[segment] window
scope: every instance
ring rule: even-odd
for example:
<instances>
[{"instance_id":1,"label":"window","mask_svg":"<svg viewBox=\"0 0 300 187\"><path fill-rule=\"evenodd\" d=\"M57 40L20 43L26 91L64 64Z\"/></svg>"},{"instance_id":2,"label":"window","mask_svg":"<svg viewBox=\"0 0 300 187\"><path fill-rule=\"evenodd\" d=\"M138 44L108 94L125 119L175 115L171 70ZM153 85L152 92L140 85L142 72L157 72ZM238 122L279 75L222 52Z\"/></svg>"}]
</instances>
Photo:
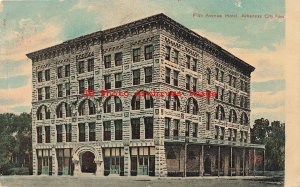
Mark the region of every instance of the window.
<instances>
[{"instance_id":1,"label":"window","mask_svg":"<svg viewBox=\"0 0 300 187\"><path fill-rule=\"evenodd\" d=\"M84 142L85 140L85 123L80 123L78 124L79 132L79 142Z\"/></svg>"},{"instance_id":2,"label":"window","mask_svg":"<svg viewBox=\"0 0 300 187\"><path fill-rule=\"evenodd\" d=\"M171 47L167 46L166 47L166 52L165 59L170 61Z\"/></svg>"},{"instance_id":3,"label":"window","mask_svg":"<svg viewBox=\"0 0 300 187\"><path fill-rule=\"evenodd\" d=\"M197 59L193 59L192 69L193 71L197 71Z\"/></svg>"},{"instance_id":4,"label":"window","mask_svg":"<svg viewBox=\"0 0 300 187\"><path fill-rule=\"evenodd\" d=\"M42 143L42 127L38 127L36 128L37 130L37 143Z\"/></svg>"},{"instance_id":5,"label":"window","mask_svg":"<svg viewBox=\"0 0 300 187\"><path fill-rule=\"evenodd\" d=\"M89 114L89 115L93 115L96 114L96 109L94 103L90 100L88 100Z\"/></svg>"},{"instance_id":6,"label":"window","mask_svg":"<svg viewBox=\"0 0 300 187\"><path fill-rule=\"evenodd\" d=\"M37 78L38 76L38 82L42 82L43 80L43 72L41 71L39 71L38 74Z\"/></svg>"},{"instance_id":7,"label":"window","mask_svg":"<svg viewBox=\"0 0 300 187\"><path fill-rule=\"evenodd\" d=\"M50 126L45 126L45 143L50 143Z\"/></svg>"},{"instance_id":8,"label":"window","mask_svg":"<svg viewBox=\"0 0 300 187\"><path fill-rule=\"evenodd\" d=\"M150 97L148 93L145 97L145 109L149 108L153 108L153 99L151 96Z\"/></svg>"},{"instance_id":9,"label":"window","mask_svg":"<svg viewBox=\"0 0 300 187\"><path fill-rule=\"evenodd\" d=\"M71 108L69 104L65 103L66 117L71 117Z\"/></svg>"},{"instance_id":10,"label":"window","mask_svg":"<svg viewBox=\"0 0 300 187\"><path fill-rule=\"evenodd\" d=\"M180 111L180 102L178 96L174 96L173 99L173 110L176 111Z\"/></svg>"},{"instance_id":11,"label":"window","mask_svg":"<svg viewBox=\"0 0 300 187\"><path fill-rule=\"evenodd\" d=\"M198 124L197 123L193 123L192 129L192 133L193 137L198 137Z\"/></svg>"},{"instance_id":12,"label":"window","mask_svg":"<svg viewBox=\"0 0 300 187\"><path fill-rule=\"evenodd\" d=\"M232 92L230 91L228 92L229 96L228 99L228 103L231 103L232 101Z\"/></svg>"},{"instance_id":13,"label":"window","mask_svg":"<svg viewBox=\"0 0 300 187\"><path fill-rule=\"evenodd\" d=\"M111 75L106 75L104 76L105 86L106 91L107 89L111 89Z\"/></svg>"},{"instance_id":14,"label":"window","mask_svg":"<svg viewBox=\"0 0 300 187\"><path fill-rule=\"evenodd\" d=\"M50 69L46 69L48 70L45 70L45 81L49 81L50 79Z\"/></svg>"},{"instance_id":15,"label":"window","mask_svg":"<svg viewBox=\"0 0 300 187\"><path fill-rule=\"evenodd\" d=\"M131 102L132 110L139 110L140 108L140 96L135 96L137 95L133 96L132 103Z\"/></svg>"},{"instance_id":16,"label":"window","mask_svg":"<svg viewBox=\"0 0 300 187\"><path fill-rule=\"evenodd\" d=\"M185 136L188 137L189 137L190 121L185 121Z\"/></svg>"},{"instance_id":17,"label":"window","mask_svg":"<svg viewBox=\"0 0 300 187\"><path fill-rule=\"evenodd\" d=\"M178 86L178 84L179 72L175 70L173 72L174 79L173 80L174 86Z\"/></svg>"},{"instance_id":18,"label":"window","mask_svg":"<svg viewBox=\"0 0 300 187\"><path fill-rule=\"evenodd\" d=\"M225 134L225 128L223 127L220 128L221 131L219 132L221 132L220 137L221 140L224 140Z\"/></svg>"},{"instance_id":19,"label":"window","mask_svg":"<svg viewBox=\"0 0 300 187\"><path fill-rule=\"evenodd\" d=\"M79 94L83 94L85 91L85 84L84 80L80 80L78 81L79 83Z\"/></svg>"},{"instance_id":20,"label":"window","mask_svg":"<svg viewBox=\"0 0 300 187\"><path fill-rule=\"evenodd\" d=\"M115 127L115 140L122 140L122 133L123 135L122 130L122 120L116 120L114 121Z\"/></svg>"},{"instance_id":21,"label":"window","mask_svg":"<svg viewBox=\"0 0 300 187\"><path fill-rule=\"evenodd\" d=\"M57 78L62 78L62 66L60 67L58 67L57 70Z\"/></svg>"},{"instance_id":22,"label":"window","mask_svg":"<svg viewBox=\"0 0 300 187\"><path fill-rule=\"evenodd\" d=\"M244 101L244 96L241 96L240 99L240 107L243 107Z\"/></svg>"},{"instance_id":23,"label":"window","mask_svg":"<svg viewBox=\"0 0 300 187\"><path fill-rule=\"evenodd\" d=\"M244 82L245 86L244 87L244 91L247 92L248 90L248 86L247 82Z\"/></svg>"},{"instance_id":24,"label":"window","mask_svg":"<svg viewBox=\"0 0 300 187\"><path fill-rule=\"evenodd\" d=\"M179 136L179 120L175 119L173 121L174 125L173 132L173 136L175 137Z\"/></svg>"},{"instance_id":25,"label":"window","mask_svg":"<svg viewBox=\"0 0 300 187\"><path fill-rule=\"evenodd\" d=\"M119 97L114 97L115 101L115 112L123 111L122 110L122 103Z\"/></svg>"},{"instance_id":26,"label":"window","mask_svg":"<svg viewBox=\"0 0 300 187\"><path fill-rule=\"evenodd\" d=\"M216 107L216 119L223 120L225 120L225 115L224 108L223 107L219 105L219 106Z\"/></svg>"},{"instance_id":27,"label":"window","mask_svg":"<svg viewBox=\"0 0 300 187\"><path fill-rule=\"evenodd\" d=\"M224 88L221 88L221 99L223 102L224 98Z\"/></svg>"},{"instance_id":28,"label":"window","mask_svg":"<svg viewBox=\"0 0 300 187\"><path fill-rule=\"evenodd\" d=\"M210 125L211 113L210 112L206 112L206 130L210 130Z\"/></svg>"},{"instance_id":29,"label":"window","mask_svg":"<svg viewBox=\"0 0 300 187\"><path fill-rule=\"evenodd\" d=\"M229 75L229 81L228 82L229 86L232 86L232 75Z\"/></svg>"},{"instance_id":30,"label":"window","mask_svg":"<svg viewBox=\"0 0 300 187\"><path fill-rule=\"evenodd\" d=\"M111 139L111 121L104 121L103 124L104 131L104 135L103 140L106 141L110 141Z\"/></svg>"},{"instance_id":31,"label":"window","mask_svg":"<svg viewBox=\"0 0 300 187\"><path fill-rule=\"evenodd\" d=\"M233 87L236 88L236 77L233 77Z\"/></svg>"},{"instance_id":32,"label":"window","mask_svg":"<svg viewBox=\"0 0 300 187\"><path fill-rule=\"evenodd\" d=\"M212 70L208 69L206 71L206 76L207 84L211 84L211 71Z\"/></svg>"},{"instance_id":33,"label":"window","mask_svg":"<svg viewBox=\"0 0 300 187\"><path fill-rule=\"evenodd\" d=\"M78 109L79 116L82 116L86 114L85 107L86 107L85 104L85 100L81 102Z\"/></svg>"},{"instance_id":34,"label":"window","mask_svg":"<svg viewBox=\"0 0 300 187\"><path fill-rule=\"evenodd\" d=\"M219 139L219 126L215 126L215 139Z\"/></svg>"},{"instance_id":35,"label":"window","mask_svg":"<svg viewBox=\"0 0 300 187\"><path fill-rule=\"evenodd\" d=\"M96 133L95 128L95 123L89 123L89 141L95 141L96 140L96 136L95 131Z\"/></svg>"},{"instance_id":36,"label":"window","mask_svg":"<svg viewBox=\"0 0 300 187\"><path fill-rule=\"evenodd\" d=\"M206 96L206 101L207 105L210 105L210 96ZM212 93L208 90L206 90L206 93Z\"/></svg>"},{"instance_id":37,"label":"window","mask_svg":"<svg viewBox=\"0 0 300 187\"><path fill-rule=\"evenodd\" d=\"M170 105L171 97L169 96L168 95L165 99L165 105L166 109L170 109Z\"/></svg>"},{"instance_id":38,"label":"window","mask_svg":"<svg viewBox=\"0 0 300 187\"><path fill-rule=\"evenodd\" d=\"M153 45L148 45L150 46L146 46L145 49L145 60L152 59L153 57L153 53L154 49Z\"/></svg>"},{"instance_id":39,"label":"window","mask_svg":"<svg viewBox=\"0 0 300 187\"><path fill-rule=\"evenodd\" d=\"M70 65L68 64L69 65L65 65L65 77L69 77L70 75Z\"/></svg>"},{"instance_id":40,"label":"window","mask_svg":"<svg viewBox=\"0 0 300 187\"><path fill-rule=\"evenodd\" d=\"M58 125L56 126L57 136L57 142L62 142L62 125Z\"/></svg>"},{"instance_id":41,"label":"window","mask_svg":"<svg viewBox=\"0 0 300 187\"><path fill-rule=\"evenodd\" d=\"M244 108L248 108L248 100L245 96L244 101Z\"/></svg>"},{"instance_id":42,"label":"window","mask_svg":"<svg viewBox=\"0 0 300 187\"><path fill-rule=\"evenodd\" d=\"M149 83L152 82L152 67L148 67L144 69L145 73L145 83Z\"/></svg>"},{"instance_id":43,"label":"window","mask_svg":"<svg viewBox=\"0 0 300 187\"><path fill-rule=\"evenodd\" d=\"M110 68L111 66L111 55L106 55L108 56L104 56L104 64L105 68Z\"/></svg>"},{"instance_id":44,"label":"window","mask_svg":"<svg viewBox=\"0 0 300 187\"><path fill-rule=\"evenodd\" d=\"M60 85L57 85L57 96L59 97L63 97L63 89L62 84L58 84Z\"/></svg>"},{"instance_id":45,"label":"window","mask_svg":"<svg viewBox=\"0 0 300 187\"><path fill-rule=\"evenodd\" d=\"M197 84L197 78L193 78L193 91L196 92Z\"/></svg>"},{"instance_id":46,"label":"window","mask_svg":"<svg viewBox=\"0 0 300 187\"><path fill-rule=\"evenodd\" d=\"M245 132L241 131L240 132L241 135L240 142L243 142L244 136L243 138L243 133Z\"/></svg>"},{"instance_id":47,"label":"window","mask_svg":"<svg viewBox=\"0 0 300 187\"><path fill-rule=\"evenodd\" d=\"M225 72L221 71L221 82L224 82L224 73Z\"/></svg>"},{"instance_id":48,"label":"window","mask_svg":"<svg viewBox=\"0 0 300 187\"><path fill-rule=\"evenodd\" d=\"M173 59L174 63L178 64L179 55L179 51L175 50L174 51L174 58Z\"/></svg>"},{"instance_id":49,"label":"window","mask_svg":"<svg viewBox=\"0 0 300 187\"><path fill-rule=\"evenodd\" d=\"M165 77L166 75L165 79L166 83L170 84L170 80L171 72L170 68L167 68L166 66L165 72L166 70L166 74Z\"/></svg>"},{"instance_id":50,"label":"window","mask_svg":"<svg viewBox=\"0 0 300 187\"><path fill-rule=\"evenodd\" d=\"M240 119L240 124L243 125L248 125L248 118L245 112L243 112Z\"/></svg>"},{"instance_id":51,"label":"window","mask_svg":"<svg viewBox=\"0 0 300 187\"><path fill-rule=\"evenodd\" d=\"M65 127L66 138L66 142L71 142L72 136L72 128L71 124L66 124Z\"/></svg>"},{"instance_id":52,"label":"window","mask_svg":"<svg viewBox=\"0 0 300 187\"><path fill-rule=\"evenodd\" d=\"M79 61L78 64L78 72L79 74L84 73L84 61Z\"/></svg>"},{"instance_id":53,"label":"window","mask_svg":"<svg viewBox=\"0 0 300 187\"><path fill-rule=\"evenodd\" d=\"M45 108L45 119L50 119L50 113L51 115L49 108L48 110L46 106Z\"/></svg>"},{"instance_id":54,"label":"window","mask_svg":"<svg viewBox=\"0 0 300 187\"><path fill-rule=\"evenodd\" d=\"M190 60L191 62L191 57L190 56L186 56L186 68L190 69L191 64Z\"/></svg>"},{"instance_id":55,"label":"window","mask_svg":"<svg viewBox=\"0 0 300 187\"><path fill-rule=\"evenodd\" d=\"M231 141L233 136L233 129L229 128L228 131L229 129L229 134L228 141Z\"/></svg>"},{"instance_id":56,"label":"window","mask_svg":"<svg viewBox=\"0 0 300 187\"><path fill-rule=\"evenodd\" d=\"M56 112L56 117L58 118L62 118L63 116L62 104L61 104L57 107Z\"/></svg>"},{"instance_id":57,"label":"window","mask_svg":"<svg viewBox=\"0 0 300 187\"><path fill-rule=\"evenodd\" d=\"M233 132L234 137L233 135L233 141L236 141L237 133L237 129L234 129L233 131L234 133Z\"/></svg>"},{"instance_id":58,"label":"window","mask_svg":"<svg viewBox=\"0 0 300 187\"><path fill-rule=\"evenodd\" d=\"M110 113L111 111L111 97L109 97L105 100L104 105L104 113Z\"/></svg>"},{"instance_id":59,"label":"window","mask_svg":"<svg viewBox=\"0 0 300 187\"><path fill-rule=\"evenodd\" d=\"M118 53L116 53L115 56L115 66L121 66L122 64L122 53L120 52Z\"/></svg>"},{"instance_id":60,"label":"window","mask_svg":"<svg viewBox=\"0 0 300 187\"><path fill-rule=\"evenodd\" d=\"M140 119L138 118L134 119L131 119L131 131L132 139L140 139Z\"/></svg>"},{"instance_id":61,"label":"window","mask_svg":"<svg viewBox=\"0 0 300 187\"><path fill-rule=\"evenodd\" d=\"M37 120L42 120L43 119L43 115L42 111L43 105L41 108L40 106L38 110L37 111L37 115L36 113L37 117Z\"/></svg>"},{"instance_id":62,"label":"window","mask_svg":"<svg viewBox=\"0 0 300 187\"><path fill-rule=\"evenodd\" d=\"M92 59L88 59L88 72L94 71L94 58L90 58Z\"/></svg>"},{"instance_id":63,"label":"window","mask_svg":"<svg viewBox=\"0 0 300 187\"><path fill-rule=\"evenodd\" d=\"M189 75L186 75L186 89L189 90L190 90L190 79L191 79Z\"/></svg>"},{"instance_id":64,"label":"window","mask_svg":"<svg viewBox=\"0 0 300 187\"><path fill-rule=\"evenodd\" d=\"M140 83L140 70L139 69L137 70L133 70L133 85L139 85Z\"/></svg>"},{"instance_id":65,"label":"window","mask_svg":"<svg viewBox=\"0 0 300 187\"><path fill-rule=\"evenodd\" d=\"M170 135L170 125L171 119L169 118L165 118L165 129L164 127L165 131L164 133L165 137L169 137Z\"/></svg>"},{"instance_id":66,"label":"window","mask_svg":"<svg viewBox=\"0 0 300 187\"><path fill-rule=\"evenodd\" d=\"M94 78L89 78L88 81L88 90L94 90Z\"/></svg>"},{"instance_id":67,"label":"window","mask_svg":"<svg viewBox=\"0 0 300 187\"><path fill-rule=\"evenodd\" d=\"M70 83L65 83L66 96L69 96L70 94Z\"/></svg>"},{"instance_id":68,"label":"window","mask_svg":"<svg viewBox=\"0 0 300 187\"><path fill-rule=\"evenodd\" d=\"M122 73L119 73L115 74L115 88L121 88L122 86Z\"/></svg>"},{"instance_id":69,"label":"window","mask_svg":"<svg viewBox=\"0 0 300 187\"><path fill-rule=\"evenodd\" d=\"M235 105L236 103L236 98L237 94L235 93L233 93L233 97L232 104Z\"/></svg>"},{"instance_id":70,"label":"window","mask_svg":"<svg viewBox=\"0 0 300 187\"><path fill-rule=\"evenodd\" d=\"M38 100L42 100L42 88L39 88L38 91Z\"/></svg>"},{"instance_id":71,"label":"window","mask_svg":"<svg viewBox=\"0 0 300 187\"><path fill-rule=\"evenodd\" d=\"M133 62L139 62L140 60L141 53L141 49L139 48L135 49L133 49Z\"/></svg>"},{"instance_id":72,"label":"window","mask_svg":"<svg viewBox=\"0 0 300 187\"><path fill-rule=\"evenodd\" d=\"M50 99L50 87L48 86L49 87L45 87L45 99Z\"/></svg>"},{"instance_id":73,"label":"window","mask_svg":"<svg viewBox=\"0 0 300 187\"><path fill-rule=\"evenodd\" d=\"M216 76L215 78L218 82L219 80L219 69L217 67L215 70L216 72L215 76Z\"/></svg>"},{"instance_id":74,"label":"window","mask_svg":"<svg viewBox=\"0 0 300 187\"><path fill-rule=\"evenodd\" d=\"M235 110L231 109L229 115L229 122L236 123L237 121L237 116Z\"/></svg>"},{"instance_id":75,"label":"window","mask_svg":"<svg viewBox=\"0 0 300 187\"><path fill-rule=\"evenodd\" d=\"M151 117L146 117L145 119L144 117L145 132L145 139L153 139L153 118Z\"/></svg>"}]
</instances>

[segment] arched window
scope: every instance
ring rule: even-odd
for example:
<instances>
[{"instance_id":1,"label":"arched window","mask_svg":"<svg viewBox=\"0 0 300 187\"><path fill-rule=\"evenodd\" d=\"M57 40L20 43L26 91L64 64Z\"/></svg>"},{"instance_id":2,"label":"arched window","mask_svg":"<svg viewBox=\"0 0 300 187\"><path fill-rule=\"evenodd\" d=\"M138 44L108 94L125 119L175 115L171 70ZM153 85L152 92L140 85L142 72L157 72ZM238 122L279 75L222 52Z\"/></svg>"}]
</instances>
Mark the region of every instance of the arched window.
<instances>
[{"instance_id":1,"label":"arched window","mask_svg":"<svg viewBox=\"0 0 300 187\"><path fill-rule=\"evenodd\" d=\"M223 120L225 120L225 115L224 108L223 107L219 105L219 106L216 107L216 119Z\"/></svg>"},{"instance_id":2,"label":"arched window","mask_svg":"<svg viewBox=\"0 0 300 187\"><path fill-rule=\"evenodd\" d=\"M241 125L248 125L248 118L245 112L244 111L241 115L241 117L240 121Z\"/></svg>"},{"instance_id":3,"label":"arched window","mask_svg":"<svg viewBox=\"0 0 300 187\"><path fill-rule=\"evenodd\" d=\"M131 104L132 110L139 110L140 108L140 96L138 96L134 95L132 99Z\"/></svg>"},{"instance_id":4,"label":"arched window","mask_svg":"<svg viewBox=\"0 0 300 187\"><path fill-rule=\"evenodd\" d=\"M36 114L37 116L37 120L43 120L44 116L45 118L46 119L50 119L50 115L51 113L49 109L44 105L43 105L39 107Z\"/></svg>"},{"instance_id":5,"label":"arched window","mask_svg":"<svg viewBox=\"0 0 300 187\"><path fill-rule=\"evenodd\" d=\"M119 97L115 96L114 98L115 104L115 112L123 111L122 110L122 103Z\"/></svg>"},{"instance_id":6,"label":"arched window","mask_svg":"<svg viewBox=\"0 0 300 187\"><path fill-rule=\"evenodd\" d=\"M37 120L43 120L43 113L42 112L43 106L40 106L37 111Z\"/></svg>"},{"instance_id":7,"label":"arched window","mask_svg":"<svg viewBox=\"0 0 300 187\"><path fill-rule=\"evenodd\" d=\"M206 78L207 84L211 84L211 71L208 67L206 70Z\"/></svg>"},{"instance_id":8,"label":"arched window","mask_svg":"<svg viewBox=\"0 0 300 187\"><path fill-rule=\"evenodd\" d=\"M153 98L147 94L145 97L145 106L146 110L148 108L153 108Z\"/></svg>"},{"instance_id":9,"label":"arched window","mask_svg":"<svg viewBox=\"0 0 300 187\"><path fill-rule=\"evenodd\" d=\"M176 111L180 111L180 102L178 96L174 96L173 99L173 110Z\"/></svg>"},{"instance_id":10,"label":"arched window","mask_svg":"<svg viewBox=\"0 0 300 187\"><path fill-rule=\"evenodd\" d=\"M58 118L62 118L63 116L63 109L62 104L59 104L59 105L56 110L56 117Z\"/></svg>"},{"instance_id":11,"label":"arched window","mask_svg":"<svg viewBox=\"0 0 300 187\"><path fill-rule=\"evenodd\" d=\"M67 103L65 103L66 117L71 117L71 112L72 114L71 109L71 108L69 104Z\"/></svg>"},{"instance_id":12,"label":"arched window","mask_svg":"<svg viewBox=\"0 0 300 187\"><path fill-rule=\"evenodd\" d=\"M96 110L95 105L91 100L88 100L89 111L89 115L92 115L96 114Z\"/></svg>"},{"instance_id":13,"label":"arched window","mask_svg":"<svg viewBox=\"0 0 300 187\"><path fill-rule=\"evenodd\" d=\"M231 109L229 115L229 122L236 123L237 121L237 115L235 111L236 110Z\"/></svg>"},{"instance_id":14,"label":"arched window","mask_svg":"<svg viewBox=\"0 0 300 187\"><path fill-rule=\"evenodd\" d=\"M190 113L190 109L192 109L192 114L196 115L198 114L198 110L199 110L198 104L195 98L189 98L187 102L186 111L186 113Z\"/></svg>"},{"instance_id":15,"label":"arched window","mask_svg":"<svg viewBox=\"0 0 300 187\"><path fill-rule=\"evenodd\" d=\"M111 97L108 97L105 101L103 106L104 108L104 113L110 113L111 111Z\"/></svg>"},{"instance_id":16,"label":"arched window","mask_svg":"<svg viewBox=\"0 0 300 187\"><path fill-rule=\"evenodd\" d=\"M86 111L85 106L86 108L85 104L85 100L81 102L78 109L79 115L80 116L86 115Z\"/></svg>"}]
</instances>

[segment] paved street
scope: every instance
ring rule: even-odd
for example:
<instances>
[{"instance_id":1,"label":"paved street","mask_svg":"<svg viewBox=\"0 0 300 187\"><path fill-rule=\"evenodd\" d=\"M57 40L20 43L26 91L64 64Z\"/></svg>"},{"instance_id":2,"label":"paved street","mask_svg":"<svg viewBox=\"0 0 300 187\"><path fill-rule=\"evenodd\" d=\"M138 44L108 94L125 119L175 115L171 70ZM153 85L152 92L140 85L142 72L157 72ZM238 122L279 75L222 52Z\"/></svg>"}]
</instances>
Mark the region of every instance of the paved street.
<instances>
[{"instance_id":1,"label":"paved street","mask_svg":"<svg viewBox=\"0 0 300 187\"><path fill-rule=\"evenodd\" d=\"M27 186L34 187L46 186L65 187L79 187L83 186L92 187L96 186L115 187L157 187L161 186L166 187L230 187L249 187L264 187L279 186L283 186L283 182L278 182L278 179L271 178L255 177L224 177L188 178L173 178L169 177L167 178L145 177L101 177L89 176L85 177L63 176L0 176L0 187L6 186L11 187L23 187Z\"/></svg>"}]
</instances>

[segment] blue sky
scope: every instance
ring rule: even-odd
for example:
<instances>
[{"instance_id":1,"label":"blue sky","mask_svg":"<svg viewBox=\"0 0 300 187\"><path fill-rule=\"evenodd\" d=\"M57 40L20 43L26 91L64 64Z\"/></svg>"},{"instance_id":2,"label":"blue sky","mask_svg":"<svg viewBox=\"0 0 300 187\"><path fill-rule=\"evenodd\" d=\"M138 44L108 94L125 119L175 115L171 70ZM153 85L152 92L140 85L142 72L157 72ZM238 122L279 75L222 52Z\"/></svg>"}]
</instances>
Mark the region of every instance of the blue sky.
<instances>
[{"instance_id":1,"label":"blue sky","mask_svg":"<svg viewBox=\"0 0 300 187\"><path fill-rule=\"evenodd\" d=\"M120 0L82 1L78 0L64 1L0 1L0 112L29 112L31 104L31 64L24 54L46 47L86 34L122 24L162 12L187 27L218 44L222 47L254 66L256 70L252 75L252 92L251 99L252 113L251 120L262 117L272 120L279 120L284 121L284 97L285 89L283 52L285 40L285 18L270 19L268 15L285 15L285 0L172 0L124 1ZM263 18L241 18L242 14L252 14L261 15ZM221 18L209 18L204 16L207 14L218 14L224 16ZM224 14L237 14L238 18L225 18ZM200 17L193 16L194 13L205 15Z\"/></svg>"}]
</instances>

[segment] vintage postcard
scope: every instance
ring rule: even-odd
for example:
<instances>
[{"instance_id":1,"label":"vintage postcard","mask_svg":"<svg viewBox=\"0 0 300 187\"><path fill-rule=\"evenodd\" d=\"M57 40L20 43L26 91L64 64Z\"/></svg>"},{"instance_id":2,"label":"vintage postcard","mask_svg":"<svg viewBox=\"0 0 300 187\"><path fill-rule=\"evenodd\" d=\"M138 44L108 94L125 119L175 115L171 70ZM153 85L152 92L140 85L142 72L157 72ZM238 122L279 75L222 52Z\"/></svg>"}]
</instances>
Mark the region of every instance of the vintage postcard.
<instances>
[{"instance_id":1,"label":"vintage postcard","mask_svg":"<svg viewBox=\"0 0 300 187\"><path fill-rule=\"evenodd\" d=\"M283 0L165 0L122 0L110 1L106 0L92 1L79 0L27 1L0 1L0 186L206 186L299 186L299 160L295 136L299 136L299 128L292 130L291 123L296 126L299 112L296 104L299 100L299 50L299 27L294 14L288 14L287 2ZM297 61L294 66L286 61L292 58ZM296 5L291 4L291 12L296 12ZM286 100L285 96L298 99L292 101ZM286 124L293 115L294 120ZM293 106L288 111L286 106Z\"/></svg>"}]
</instances>

